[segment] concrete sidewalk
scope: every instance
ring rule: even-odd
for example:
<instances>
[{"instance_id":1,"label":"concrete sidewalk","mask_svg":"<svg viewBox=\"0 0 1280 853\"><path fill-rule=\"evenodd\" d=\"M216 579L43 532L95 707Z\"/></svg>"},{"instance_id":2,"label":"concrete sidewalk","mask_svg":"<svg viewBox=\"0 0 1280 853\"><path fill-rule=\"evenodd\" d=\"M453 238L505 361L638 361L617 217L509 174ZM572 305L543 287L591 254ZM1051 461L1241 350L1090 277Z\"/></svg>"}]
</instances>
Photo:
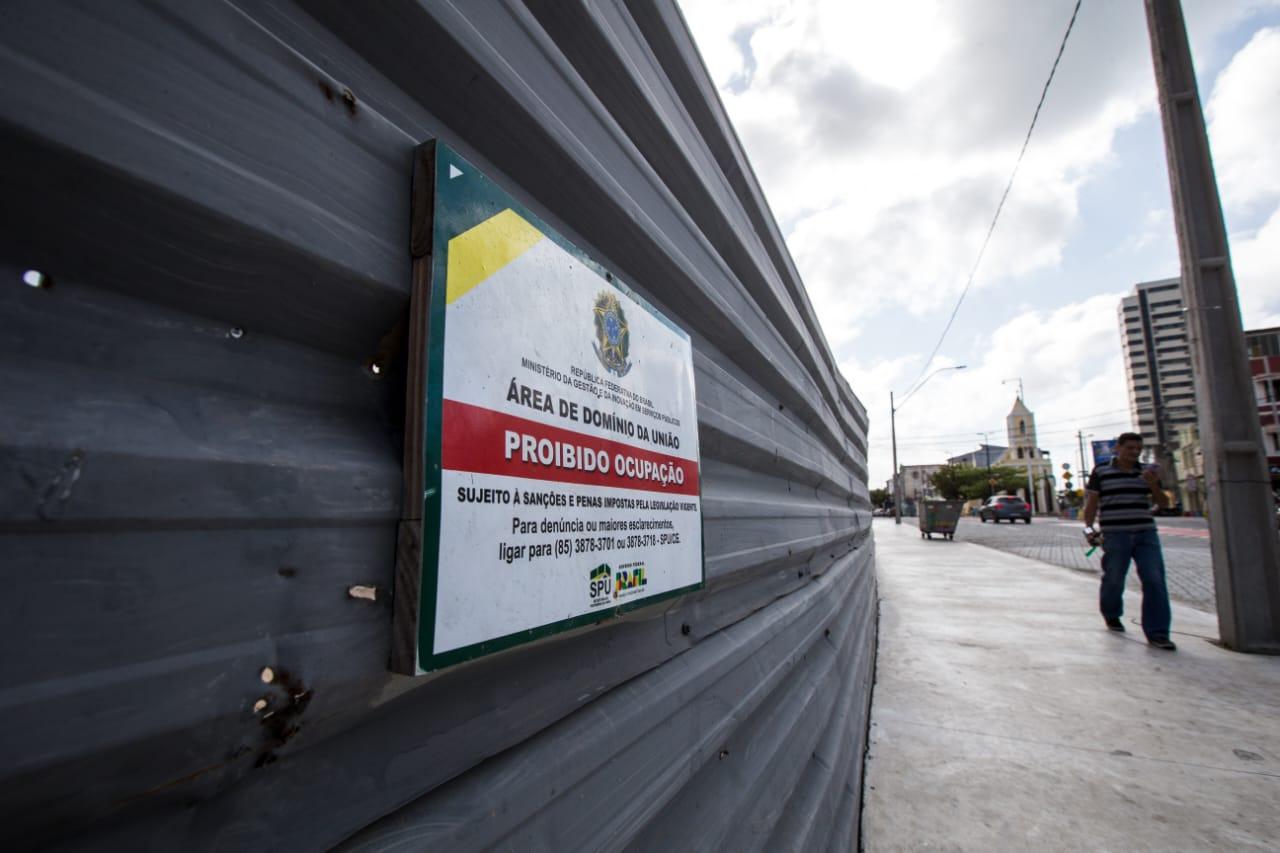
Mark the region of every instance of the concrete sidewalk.
<instances>
[{"instance_id":1,"label":"concrete sidewalk","mask_svg":"<svg viewBox=\"0 0 1280 853\"><path fill-rule=\"evenodd\" d=\"M1238 655L1214 645L1216 616L1174 604L1174 654L1147 647L1139 626L1140 594L1126 596L1126 635L1106 631L1097 610L1097 579L960 541L922 540L915 526L878 519L875 528L881 607L879 651L867 767L863 829L866 850L1280 850L1280 658Z\"/></svg>"}]
</instances>

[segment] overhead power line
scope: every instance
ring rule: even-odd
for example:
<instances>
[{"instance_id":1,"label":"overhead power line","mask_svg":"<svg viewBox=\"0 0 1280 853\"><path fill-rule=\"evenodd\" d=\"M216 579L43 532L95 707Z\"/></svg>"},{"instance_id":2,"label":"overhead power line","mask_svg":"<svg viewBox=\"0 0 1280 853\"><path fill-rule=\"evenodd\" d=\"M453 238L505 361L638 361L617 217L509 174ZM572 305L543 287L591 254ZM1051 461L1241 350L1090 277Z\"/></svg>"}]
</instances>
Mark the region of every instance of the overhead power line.
<instances>
[{"instance_id":1,"label":"overhead power line","mask_svg":"<svg viewBox=\"0 0 1280 853\"><path fill-rule=\"evenodd\" d=\"M981 246L961 293L937 342L920 372L912 384L918 383L932 363L944 341L972 285L981 262L990 242L998 221L1026 152L1040 113L1080 9L1081 0L1077 0L1057 53L1044 85L1025 138Z\"/></svg>"},{"instance_id":2,"label":"overhead power line","mask_svg":"<svg viewBox=\"0 0 1280 853\"><path fill-rule=\"evenodd\" d=\"M1131 422L1124 420L1082 424L1078 427L1041 431L1037 430L1037 444L1042 445L1072 438L1080 431L1112 429L1129 426ZM944 448L974 443L958 439L938 438L914 438L898 441L898 447L923 448ZM877 441L873 445L884 446Z\"/></svg>"},{"instance_id":3,"label":"overhead power line","mask_svg":"<svg viewBox=\"0 0 1280 853\"><path fill-rule=\"evenodd\" d=\"M1102 411L1079 415L1069 419L1045 421L1036 423L1037 434L1046 434L1053 431L1064 432L1075 432L1083 422L1115 414L1129 414L1129 408ZM910 440L928 439L971 438L976 435L985 432L1000 438L1007 427L1006 423L998 426L985 429L969 429L952 432L920 435L913 434ZM889 438L877 438L872 440L873 443L888 442ZM1068 429L1048 430L1045 427L1069 427ZM1105 423L1126 423L1126 421L1109 421Z\"/></svg>"}]
</instances>

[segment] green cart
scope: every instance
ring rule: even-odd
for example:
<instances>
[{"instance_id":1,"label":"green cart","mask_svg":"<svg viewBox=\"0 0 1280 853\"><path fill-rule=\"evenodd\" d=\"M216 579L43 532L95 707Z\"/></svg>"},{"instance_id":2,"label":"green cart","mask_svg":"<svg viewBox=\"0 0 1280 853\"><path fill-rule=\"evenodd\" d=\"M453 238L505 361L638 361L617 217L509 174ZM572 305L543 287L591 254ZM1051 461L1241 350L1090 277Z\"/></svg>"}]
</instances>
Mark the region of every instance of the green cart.
<instances>
[{"instance_id":1,"label":"green cart","mask_svg":"<svg viewBox=\"0 0 1280 853\"><path fill-rule=\"evenodd\" d=\"M963 501L937 500L923 500L921 504L921 511L919 517L919 526L922 538L931 538L936 533L949 540L954 538L955 530L962 512Z\"/></svg>"}]
</instances>

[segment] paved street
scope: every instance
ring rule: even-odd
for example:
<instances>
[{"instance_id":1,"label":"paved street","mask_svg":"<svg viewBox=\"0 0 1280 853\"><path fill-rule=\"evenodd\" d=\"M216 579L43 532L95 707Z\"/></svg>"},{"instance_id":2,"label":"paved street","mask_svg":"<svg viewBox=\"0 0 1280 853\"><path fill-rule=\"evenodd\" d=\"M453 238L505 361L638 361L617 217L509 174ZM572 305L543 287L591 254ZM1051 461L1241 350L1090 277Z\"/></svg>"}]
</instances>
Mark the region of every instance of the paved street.
<instances>
[{"instance_id":1,"label":"paved street","mask_svg":"<svg viewBox=\"0 0 1280 853\"><path fill-rule=\"evenodd\" d=\"M955 538L1074 570L1099 574L1101 570L1101 549L1086 559L1086 547L1081 532L1083 522L1038 518L1030 525L1019 523L984 524L975 519L965 518ZM1203 519L1162 518L1157 520L1165 557L1167 580L1171 598L1202 610L1212 611L1216 609L1207 524ZM1135 590L1140 587L1135 570L1131 566L1128 585ZM904 524L917 525L916 519L904 519Z\"/></svg>"}]
</instances>

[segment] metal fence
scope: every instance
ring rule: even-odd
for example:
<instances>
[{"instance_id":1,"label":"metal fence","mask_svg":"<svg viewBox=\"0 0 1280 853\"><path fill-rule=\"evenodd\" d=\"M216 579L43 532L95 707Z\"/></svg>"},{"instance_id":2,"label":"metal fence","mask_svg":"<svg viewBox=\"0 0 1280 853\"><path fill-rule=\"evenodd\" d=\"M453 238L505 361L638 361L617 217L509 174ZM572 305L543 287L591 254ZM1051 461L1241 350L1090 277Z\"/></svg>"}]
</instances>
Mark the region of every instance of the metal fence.
<instances>
[{"instance_id":1,"label":"metal fence","mask_svg":"<svg viewBox=\"0 0 1280 853\"><path fill-rule=\"evenodd\" d=\"M856 839L876 618L865 460L866 413L840 375L780 235L676 7L670 0L387 2L248 0L96 3L13 0L0 6L0 163L7 225L0 232L0 580L0 846L129 849L313 849L344 843L355 849L849 849ZM403 374L365 368L405 312L410 288L409 191L413 146L428 138L444 139L568 237L616 270L693 336L703 470L707 589L608 623L416 680L387 672L403 434ZM352 584L377 588L375 601L347 594ZM253 708L263 698L282 710L265 717Z\"/></svg>"}]
</instances>

